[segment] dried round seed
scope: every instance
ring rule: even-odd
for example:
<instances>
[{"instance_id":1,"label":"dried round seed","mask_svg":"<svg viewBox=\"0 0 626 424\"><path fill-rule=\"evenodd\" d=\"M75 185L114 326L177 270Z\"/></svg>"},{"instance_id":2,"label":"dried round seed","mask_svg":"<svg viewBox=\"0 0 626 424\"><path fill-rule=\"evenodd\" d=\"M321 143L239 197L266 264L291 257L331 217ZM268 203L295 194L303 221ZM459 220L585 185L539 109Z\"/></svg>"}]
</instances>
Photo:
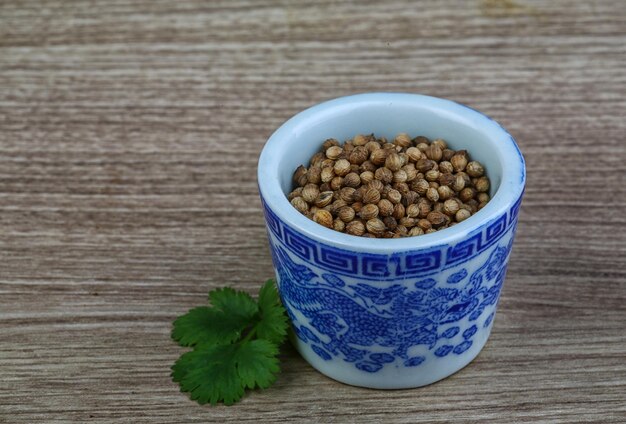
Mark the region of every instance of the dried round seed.
<instances>
[{"instance_id":1,"label":"dried round seed","mask_svg":"<svg viewBox=\"0 0 626 424\"><path fill-rule=\"evenodd\" d=\"M432 228L432 224L427 219L423 218L417 221L417 226L423 230L424 231L428 230L428 229Z\"/></svg>"},{"instance_id":2,"label":"dried round seed","mask_svg":"<svg viewBox=\"0 0 626 424\"><path fill-rule=\"evenodd\" d=\"M425 231L418 226L415 226L411 228L408 233L408 236L414 236L423 235Z\"/></svg>"},{"instance_id":3,"label":"dried round seed","mask_svg":"<svg viewBox=\"0 0 626 424\"><path fill-rule=\"evenodd\" d=\"M367 160L366 161L362 163L356 171L361 172L367 172L365 171L375 172L377 168L378 167L371 162L372 161Z\"/></svg>"},{"instance_id":4,"label":"dried round seed","mask_svg":"<svg viewBox=\"0 0 626 424\"><path fill-rule=\"evenodd\" d=\"M361 146L365 145L368 141L368 140L365 136L361 134L358 134L353 137L352 142L353 142L355 146Z\"/></svg>"},{"instance_id":5,"label":"dried round seed","mask_svg":"<svg viewBox=\"0 0 626 424\"><path fill-rule=\"evenodd\" d=\"M321 174L321 181L325 183L326 183L330 182L335 175L332 167L326 167L322 169Z\"/></svg>"},{"instance_id":6,"label":"dried round seed","mask_svg":"<svg viewBox=\"0 0 626 424\"><path fill-rule=\"evenodd\" d=\"M385 230L385 226L383 222L379 219L378 218L374 218L367 221L366 226L368 232L375 235L379 235L383 233Z\"/></svg>"},{"instance_id":7,"label":"dried round seed","mask_svg":"<svg viewBox=\"0 0 626 424\"><path fill-rule=\"evenodd\" d=\"M476 161L472 161L467 164L465 169L467 173L470 177L481 177L484 173L484 169L482 165L478 162Z\"/></svg>"},{"instance_id":8,"label":"dried round seed","mask_svg":"<svg viewBox=\"0 0 626 424\"><path fill-rule=\"evenodd\" d=\"M324 191L319 194L316 198L314 202L315 206L319 208L323 208L331 203L333 199L334 193L333 191Z\"/></svg>"},{"instance_id":9,"label":"dried round seed","mask_svg":"<svg viewBox=\"0 0 626 424\"><path fill-rule=\"evenodd\" d=\"M412 144L411 140L408 134L404 133L401 133L396 136L394 140L394 144L403 148L406 148L411 146Z\"/></svg>"},{"instance_id":10,"label":"dried round seed","mask_svg":"<svg viewBox=\"0 0 626 424\"><path fill-rule=\"evenodd\" d=\"M307 184L301 191L301 195L304 200L309 203L310 203L314 202L317 197L320 193L318 185L314 184L310 183L312 184Z\"/></svg>"},{"instance_id":11,"label":"dried round seed","mask_svg":"<svg viewBox=\"0 0 626 424\"><path fill-rule=\"evenodd\" d=\"M344 206L340 208L339 208L337 212L337 217L341 220L347 223L353 220L355 216L355 212L353 208L349 206Z\"/></svg>"},{"instance_id":12,"label":"dried round seed","mask_svg":"<svg viewBox=\"0 0 626 424\"><path fill-rule=\"evenodd\" d=\"M393 177L393 182L396 183L402 183L406 182L408 177L407 176L406 172L402 169L397 170L399 171L394 172Z\"/></svg>"},{"instance_id":13,"label":"dried round seed","mask_svg":"<svg viewBox=\"0 0 626 424\"><path fill-rule=\"evenodd\" d=\"M323 209L318 209L313 216L313 220L319 224L324 226L328 228L332 228L333 226L333 221L332 214L329 212Z\"/></svg>"},{"instance_id":14,"label":"dried round seed","mask_svg":"<svg viewBox=\"0 0 626 424\"><path fill-rule=\"evenodd\" d=\"M395 204L399 204L400 203L402 199L402 195L399 191L395 189L392 189L387 192L387 199L390 201Z\"/></svg>"},{"instance_id":15,"label":"dried round seed","mask_svg":"<svg viewBox=\"0 0 626 424\"><path fill-rule=\"evenodd\" d=\"M394 172L399 170L403 165L402 160L398 154L394 152L391 152L387 157L385 161L385 167L391 171Z\"/></svg>"},{"instance_id":16,"label":"dried round seed","mask_svg":"<svg viewBox=\"0 0 626 424\"><path fill-rule=\"evenodd\" d=\"M388 229L392 231L394 231L397 227L398 226L397 221L394 217L390 216L387 216L383 218L383 222Z\"/></svg>"},{"instance_id":17,"label":"dried round seed","mask_svg":"<svg viewBox=\"0 0 626 424\"><path fill-rule=\"evenodd\" d=\"M406 216L411 218L415 218L419 216L420 212L420 206L416 204L412 204L407 207L406 208Z\"/></svg>"},{"instance_id":18,"label":"dried round seed","mask_svg":"<svg viewBox=\"0 0 626 424\"><path fill-rule=\"evenodd\" d=\"M446 217L443 213L435 211L431 211L428 215L426 219L431 223L434 228L438 227L446 223Z\"/></svg>"},{"instance_id":19,"label":"dried round seed","mask_svg":"<svg viewBox=\"0 0 626 424\"><path fill-rule=\"evenodd\" d=\"M329 184L330 188L334 191L338 191L342 186L345 178L338 176L332 179Z\"/></svg>"},{"instance_id":20,"label":"dried round seed","mask_svg":"<svg viewBox=\"0 0 626 424\"><path fill-rule=\"evenodd\" d=\"M309 210L309 206L307 202L301 197L295 197L290 202L299 213L306 214Z\"/></svg>"},{"instance_id":21,"label":"dried round seed","mask_svg":"<svg viewBox=\"0 0 626 424\"><path fill-rule=\"evenodd\" d=\"M486 177L479 177L475 184L476 191L479 192L486 192L488 191L490 187L490 183L488 178Z\"/></svg>"},{"instance_id":22,"label":"dried round seed","mask_svg":"<svg viewBox=\"0 0 626 424\"><path fill-rule=\"evenodd\" d=\"M448 148L444 149L443 148L442 160L445 161L450 161L450 160L455 153L455 151Z\"/></svg>"},{"instance_id":23,"label":"dried round seed","mask_svg":"<svg viewBox=\"0 0 626 424\"><path fill-rule=\"evenodd\" d=\"M369 220L378 217L379 211L378 206L374 204L366 204L366 205L362 207L359 213L360 217L365 220Z\"/></svg>"},{"instance_id":24,"label":"dried round seed","mask_svg":"<svg viewBox=\"0 0 626 424\"><path fill-rule=\"evenodd\" d=\"M439 171L444 174L450 174L455 171L452 165L451 162L447 161L441 161L438 166L439 166Z\"/></svg>"},{"instance_id":25,"label":"dried round seed","mask_svg":"<svg viewBox=\"0 0 626 424\"><path fill-rule=\"evenodd\" d=\"M439 195L439 199L443 201L445 201L449 199L455 195L455 193L450 187L446 186L439 186L437 189Z\"/></svg>"},{"instance_id":26,"label":"dried round seed","mask_svg":"<svg viewBox=\"0 0 626 424\"><path fill-rule=\"evenodd\" d=\"M351 165L349 161L345 159L338 159L335 163L333 169L334 173L339 176L343 176L347 175L350 171L351 167Z\"/></svg>"},{"instance_id":27,"label":"dried round seed","mask_svg":"<svg viewBox=\"0 0 626 424\"><path fill-rule=\"evenodd\" d=\"M394 233L401 236L405 236L408 234L408 230L405 226L399 225L398 225L394 231Z\"/></svg>"},{"instance_id":28,"label":"dried round seed","mask_svg":"<svg viewBox=\"0 0 626 424\"><path fill-rule=\"evenodd\" d=\"M369 153L367 149L363 146L361 146L357 145L350 153L349 155L349 159L350 163L358 165L360 165L368 159L369 155Z\"/></svg>"},{"instance_id":29,"label":"dried round seed","mask_svg":"<svg viewBox=\"0 0 626 424\"><path fill-rule=\"evenodd\" d=\"M427 142L415 142L416 146L421 152L425 154L426 151L429 147L429 143Z\"/></svg>"},{"instance_id":30,"label":"dried round seed","mask_svg":"<svg viewBox=\"0 0 626 424\"><path fill-rule=\"evenodd\" d=\"M288 195L288 199L289 201L293 200L293 198L300 196L301 196L303 189L302 187L297 187Z\"/></svg>"},{"instance_id":31,"label":"dried round seed","mask_svg":"<svg viewBox=\"0 0 626 424\"><path fill-rule=\"evenodd\" d=\"M405 216L405 207L400 203L394 205L394 209L392 215L396 220L398 220Z\"/></svg>"},{"instance_id":32,"label":"dried round seed","mask_svg":"<svg viewBox=\"0 0 626 424\"><path fill-rule=\"evenodd\" d=\"M392 215L394 208L394 206L392 202L387 199L381 199L378 203L379 215L383 217L387 217Z\"/></svg>"},{"instance_id":33,"label":"dried round seed","mask_svg":"<svg viewBox=\"0 0 626 424\"><path fill-rule=\"evenodd\" d=\"M410 182L416 179L418 173L413 163L410 163L403 166L402 169L406 174L407 176L406 182Z\"/></svg>"},{"instance_id":34,"label":"dried round seed","mask_svg":"<svg viewBox=\"0 0 626 424\"><path fill-rule=\"evenodd\" d=\"M365 147L368 151L371 154L373 151L381 149L381 147L379 143L375 141L370 141L365 144Z\"/></svg>"},{"instance_id":35,"label":"dried round seed","mask_svg":"<svg viewBox=\"0 0 626 424\"><path fill-rule=\"evenodd\" d=\"M440 161L442 158L443 153L441 148L438 145L432 144L426 149L425 153L428 158L434 161Z\"/></svg>"},{"instance_id":36,"label":"dried round seed","mask_svg":"<svg viewBox=\"0 0 626 424\"><path fill-rule=\"evenodd\" d=\"M360 174L360 183L365 185L369 183L374 180L374 173L370 171L365 171Z\"/></svg>"},{"instance_id":37,"label":"dried round seed","mask_svg":"<svg viewBox=\"0 0 626 424\"><path fill-rule=\"evenodd\" d=\"M430 182L433 182L438 180L440 176L440 172L437 170L431 169L425 173L425 179Z\"/></svg>"},{"instance_id":38,"label":"dried round seed","mask_svg":"<svg viewBox=\"0 0 626 424\"><path fill-rule=\"evenodd\" d=\"M406 216L405 216L398 221L400 226L401 225L407 228L410 228L417 224L417 219Z\"/></svg>"},{"instance_id":39,"label":"dried round seed","mask_svg":"<svg viewBox=\"0 0 626 424\"><path fill-rule=\"evenodd\" d=\"M449 173L441 173L439 177L438 181L440 185L450 186L454 184L456 177L453 175Z\"/></svg>"},{"instance_id":40,"label":"dried round seed","mask_svg":"<svg viewBox=\"0 0 626 424\"><path fill-rule=\"evenodd\" d=\"M418 179L412 183L410 187L414 191L423 196L425 195L427 191L430 187L429 182L424 179Z\"/></svg>"},{"instance_id":41,"label":"dried round seed","mask_svg":"<svg viewBox=\"0 0 626 424\"><path fill-rule=\"evenodd\" d=\"M440 148L442 151L448 147L446 142L442 139L434 139L431 144Z\"/></svg>"},{"instance_id":42,"label":"dried round seed","mask_svg":"<svg viewBox=\"0 0 626 424\"><path fill-rule=\"evenodd\" d=\"M363 203L361 202L355 202L351 204L352 209L354 209L355 213L359 213L363 206Z\"/></svg>"},{"instance_id":43,"label":"dried round seed","mask_svg":"<svg viewBox=\"0 0 626 424\"><path fill-rule=\"evenodd\" d=\"M451 187L455 192L459 192L465 188L465 180L463 176L461 175L457 175Z\"/></svg>"},{"instance_id":44,"label":"dried round seed","mask_svg":"<svg viewBox=\"0 0 626 424\"><path fill-rule=\"evenodd\" d=\"M476 194L476 190L475 189L470 187L467 187L460 191L459 196L460 200L464 202L466 204L469 200L474 198Z\"/></svg>"},{"instance_id":45,"label":"dried round seed","mask_svg":"<svg viewBox=\"0 0 626 424\"><path fill-rule=\"evenodd\" d=\"M357 221L355 220L346 224L346 225L345 229L346 233L357 236L362 236L365 232L365 226L361 221Z\"/></svg>"},{"instance_id":46,"label":"dried round seed","mask_svg":"<svg viewBox=\"0 0 626 424\"><path fill-rule=\"evenodd\" d=\"M339 157L343 152L343 148L339 146L336 145L329 147L325 152L326 157L329 159L335 160L339 158Z\"/></svg>"},{"instance_id":47,"label":"dried round seed","mask_svg":"<svg viewBox=\"0 0 626 424\"><path fill-rule=\"evenodd\" d=\"M384 149L383 148L376 150L372 151L369 158L370 162L377 166L380 166L384 164L388 155L389 151L388 149Z\"/></svg>"},{"instance_id":48,"label":"dried round seed","mask_svg":"<svg viewBox=\"0 0 626 424\"><path fill-rule=\"evenodd\" d=\"M471 212L466 209L458 209L460 210L456 212L455 217L455 218L457 222L461 222L465 220L471 216Z\"/></svg>"},{"instance_id":49,"label":"dried round seed","mask_svg":"<svg viewBox=\"0 0 626 424\"><path fill-rule=\"evenodd\" d=\"M444 202L443 207L443 212L447 215L451 216L456 214L460 209L458 202L454 199L449 199Z\"/></svg>"},{"instance_id":50,"label":"dried round seed","mask_svg":"<svg viewBox=\"0 0 626 424\"><path fill-rule=\"evenodd\" d=\"M426 196L430 201L434 202L437 202L439 199L439 195L437 189L433 187L431 187L427 190L426 195Z\"/></svg>"},{"instance_id":51,"label":"dried round seed","mask_svg":"<svg viewBox=\"0 0 626 424\"><path fill-rule=\"evenodd\" d=\"M467 157L467 152L464 150L460 150L462 151L458 151L451 157L450 161L452 165L457 172L462 171L464 171L468 162Z\"/></svg>"},{"instance_id":52,"label":"dried round seed","mask_svg":"<svg viewBox=\"0 0 626 424\"><path fill-rule=\"evenodd\" d=\"M389 168L385 167L381 167L383 168L378 168L375 172L375 179L379 180L384 183L387 184L392 182L393 180L393 174L392 172Z\"/></svg>"},{"instance_id":53,"label":"dried round seed","mask_svg":"<svg viewBox=\"0 0 626 424\"><path fill-rule=\"evenodd\" d=\"M381 198L381 196L380 191L374 188L369 188L365 193L363 196L363 202L369 204L375 204L379 202Z\"/></svg>"},{"instance_id":54,"label":"dried round seed","mask_svg":"<svg viewBox=\"0 0 626 424\"><path fill-rule=\"evenodd\" d=\"M371 189L375 190L379 192L383 192L385 187L385 185L379 180L373 180L367 185L366 189Z\"/></svg>"},{"instance_id":55,"label":"dried round seed","mask_svg":"<svg viewBox=\"0 0 626 424\"><path fill-rule=\"evenodd\" d=\"M411 161L416 162L421 159L422 159L424 155L422 153L418 148L414 147L411 147L406 150L406 153Z\"/></svg>"},{"instance_id":56,"label":"dried round seed","mask_svg":"<svg viewBox=\"0 0 626 424\"><path fill-rule=\"evenodd\" d=\"M337 231L342 232L345 230L345 225L346 225L343 221L339 219L335 219L333 222L333 229Z\"/></svg>"},{"instance_id":57,"label":"dried round seed","mask_svg":"<svg viewBox=\"0 0 626 424\"><path fill-rule=\"evenodd\" d=\"M340 199L338 199L331 203L331 208L330 212L334 215L338 214L338 210L345 206L347 206L347 203L344 201ZM334 197L336 197L336 192Z\"/></svg>"},{"instance_id":58,"label":"dried round seed","mask_svg":"<svg viewBox=\"0 0 626 424\"><path fill-rule=\"evenodd\" d=\"M480 203L484 203L489 201L490 199L490 195L485 192L481 192L476 195L476 200Z\"/></svg>"},{"instance_id":59,"label":"dried round seed","mask_svg":"<svg viewBox=\"0 0 626 424\"><path fill-rule=\"evenodd\" d=\"M435 162L428 159L419 159L415 164L416 170L422 173L425 173L430 170L434 168L434 166Z\"/></svg>"},{"instance_id":60,"label":"dried round seed","mask_svg":"<svg viewBox=\"0 0 626 424\"><path fill-rule=\"evenodd\" d=\"M344 177L343 181L343 185L347 187L356 188L361 184L361 179L358 174L354 172L350 172Z\"/></svg>"},{"instance_id":61,"label":"dried round seed","mask_svg":"<svg viewBox=\"0 0 626 424\"><path fill-rule=\"evenodd\" d=\"M334 146L339 146L339 141L333 138L328 138L330 139L326 139L322 145L323 150L326 150Z\"/></svg>"}]
</instances>

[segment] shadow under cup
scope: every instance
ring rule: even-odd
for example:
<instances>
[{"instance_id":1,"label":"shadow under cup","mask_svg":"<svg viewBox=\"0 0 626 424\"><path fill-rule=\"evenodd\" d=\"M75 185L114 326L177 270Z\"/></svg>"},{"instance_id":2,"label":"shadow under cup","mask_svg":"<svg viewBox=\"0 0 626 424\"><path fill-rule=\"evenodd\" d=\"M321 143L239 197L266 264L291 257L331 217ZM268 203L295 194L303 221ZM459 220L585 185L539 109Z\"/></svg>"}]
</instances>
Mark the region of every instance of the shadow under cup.
<instances>
[{"instance_id":1,"label":"shadow under cup","mask_svg":"<svg viewBox=\"0 0 626 424\"><path fill-rule=\"evenodd\" d=\"M327 376L345 383L364 387L390 389L422 386L442 379L461 369L475 358L485 344L491 330L513 240L525 181L524 159L511 136L493 120L467 107L447 100L412 94L390 93L371 93L340 98L317 105L298 114L281 126L268 140L259 159L258 172L259 189L264 209L269 241L281 299L288 312L293 331L292 340L296 348L311 365ZM357 134L373 134L391 139L399 132L445 139L452 149L467 149L471 158L482 163L491 181L491 201L475 215L449 229L426 235L396 239L371 239L352 236L322 227L296 211L285 197L292 189L292 173L301 164L305 165L327 137L346 140Z\"/></svg>"}]
</instances>

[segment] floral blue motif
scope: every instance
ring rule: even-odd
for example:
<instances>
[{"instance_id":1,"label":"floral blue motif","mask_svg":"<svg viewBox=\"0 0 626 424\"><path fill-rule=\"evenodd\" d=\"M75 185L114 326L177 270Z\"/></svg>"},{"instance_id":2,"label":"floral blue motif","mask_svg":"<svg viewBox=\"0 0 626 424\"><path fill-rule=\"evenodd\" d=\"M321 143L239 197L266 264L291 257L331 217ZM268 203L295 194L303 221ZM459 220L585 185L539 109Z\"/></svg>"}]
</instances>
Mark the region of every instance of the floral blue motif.
<instances>
[{"instance_id":1,"label":"floral blue motif","mask_svg":"<svg viewBox=\"0 0 626 424\"><path fill-rule=\"evenodd\" d=\"M413 353L430 351L436 357L444 357L451 354L460 355L470 349L473 343L472 339L478 330L477 323L461 329L461 321L476 321L488 307L496 304L506 271L506 262L513 240L504 245L495 244L485 261L470 275L465 267L452 274L446 281L450 286L437 286L437 282L431 278L410 280L405 283L380 287L370 281L351 284L335 274L317 272L288 248L270 237L270 245L279 283L282 300L291 319L296 336L303 342L310 344L312 351L324 360L340 358L365 372L374 373L397 361L407 367L421 366L428 358ZM481 322L486 328L493 319L493 312Z\"/></svg>"}]
</instances>

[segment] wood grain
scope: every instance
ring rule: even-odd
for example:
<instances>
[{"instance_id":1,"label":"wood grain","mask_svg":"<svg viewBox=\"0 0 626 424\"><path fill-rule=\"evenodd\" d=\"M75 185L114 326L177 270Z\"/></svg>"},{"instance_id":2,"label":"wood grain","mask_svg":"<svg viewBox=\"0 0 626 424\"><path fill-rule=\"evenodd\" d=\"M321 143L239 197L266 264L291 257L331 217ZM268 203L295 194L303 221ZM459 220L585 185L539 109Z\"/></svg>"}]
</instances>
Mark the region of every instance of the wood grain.
<instances>
[{"instance_id":1,"label":"wood grain","mask_svg":"<svg viewBox=\"0 0 626 424\"><path fill-rule=\"evenodd\" d=\"M390 423L443 422L592 422L626 422L626 120L626 8L621 0L591 1L489 0L478 2L430 1L294 2L286 0L180 1L158 0L60 1L26 0L0 3L0 422L13 423L371 422ZM252 393L234 407L206 407L190 401L169 378L169 367L182 351L168 337L173 318L204 301L209 289L226 284L255 293L262 280L273 275L255 180L256 160L267 136L288 117L317 102L349 93L381 90L419 92L462 101L493 116L514 134L528 162L528 184L508 275L491 339L479 357L461 372L434 385L415 390L377 391L341 385L315 372L288 346L284 346L281 377L272 389Z\"/></svg>"}]
</instances>

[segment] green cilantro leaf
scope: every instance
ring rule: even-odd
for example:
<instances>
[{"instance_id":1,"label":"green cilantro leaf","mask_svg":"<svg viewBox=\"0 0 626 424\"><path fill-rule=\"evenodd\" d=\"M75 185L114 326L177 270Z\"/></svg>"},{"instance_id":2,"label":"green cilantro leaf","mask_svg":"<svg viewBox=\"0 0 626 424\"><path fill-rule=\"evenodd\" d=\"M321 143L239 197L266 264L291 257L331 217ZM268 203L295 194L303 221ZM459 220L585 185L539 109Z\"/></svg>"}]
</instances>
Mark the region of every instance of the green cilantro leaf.
<instances>
[{"instance_id":1,"label":"green cilantro leaf","mask_svg":"<svg viewBox=\"0 0 626 424\"><path fill-rule=\"evenodd\" d=\"M258 304L247 293L227 288L214 290L209 293L209 299L212 305L192 309L186 314L175 320L171 337L183 346L193 346L193 350L182 355L172 368L172 379L179 384L182 391L189 392L191 398L202 404L209 403L214 405L219 402L230 405L237 401L244 395L245 389L267 388L275 381L279 368L278 354L280 345L285 340L288 323L273 280L268 280L259 292Z\"/></svg>"},{"instance_id":2,"label":"green cilantro leaf","mask_svg":"<svg viewBox=\"0 0 626 424\"><path fill-rule=\"evenodd\" d=\"M279 343L286 337L288 325L286 314L279 297L275 284L273 280L268 280L260 289L258 302L261 319L256 328L258 337Z\"/></svg>"}]
</instances>

